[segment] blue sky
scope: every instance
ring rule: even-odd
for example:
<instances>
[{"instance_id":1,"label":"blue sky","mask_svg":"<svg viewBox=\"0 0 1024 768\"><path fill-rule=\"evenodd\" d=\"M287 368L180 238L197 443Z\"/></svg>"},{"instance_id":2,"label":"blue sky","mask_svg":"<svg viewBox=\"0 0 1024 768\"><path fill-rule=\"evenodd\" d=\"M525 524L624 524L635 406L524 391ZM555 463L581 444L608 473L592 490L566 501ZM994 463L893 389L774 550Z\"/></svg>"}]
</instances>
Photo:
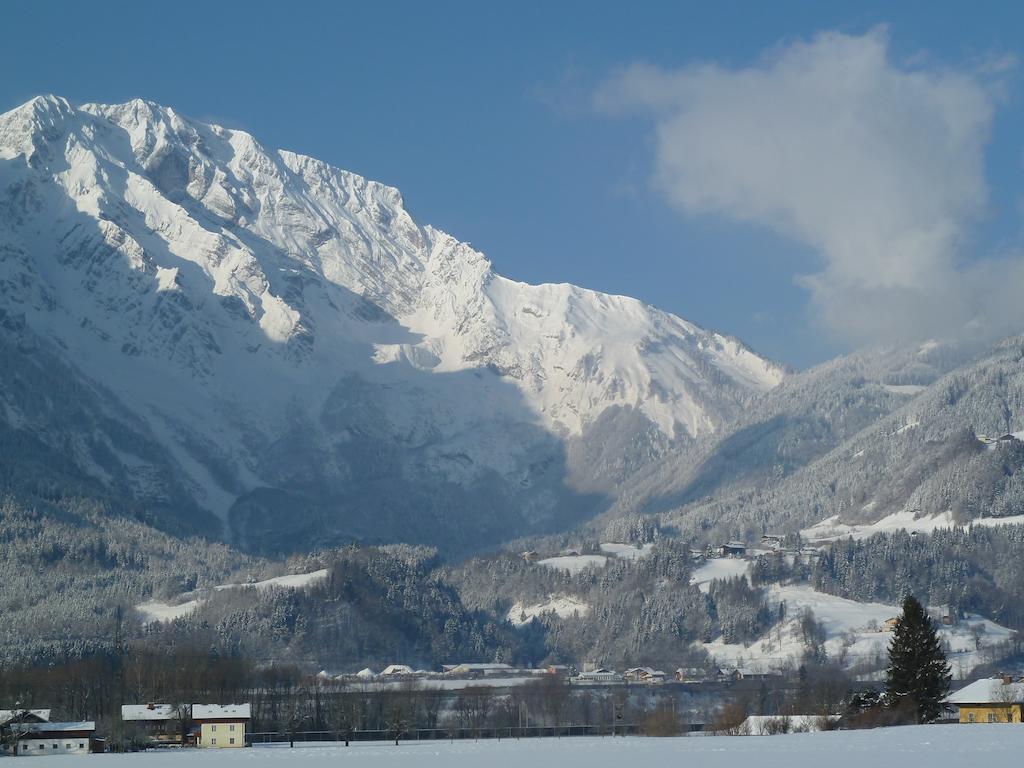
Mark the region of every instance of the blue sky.
<instances>
[{"instance_id":1,"label":"blue sky","mask_svg":"<svg viewBox=\"0 0 1024 768\"><path fill-rule=\"evenodd\" d=\"M779 200L767 189L754 207L742 196L749 179L708 145L707 179L675 161L670 141L716 133L714 119L756 125L764 115L731 112L718 98L691 96L710 82L739 88L733 73L759 68L784 90L792 81L780 76L790 51L829 31L884 48L887 74L923 73L918 119L877 130L910 132L930 122L936 87L930 78L965 72L993 113L963 142L940 148L936 163L950 165L949 183L985 189L906 213L915 232L954 221L938 248L960 263L995 256L1013 260L1018 244L1024 130L1017 56L1024 13L1020 4L755 2L602 4L590 2L530 3L260 3L56 3L7 1L0 59L0 109L6 110L39 93L55 93L74 101L114 102L143 96L193 116L248 130L267 145L304 152L400 188L413 215L476 245L505 276L532 282L565 281L638 297L703 325L737 335L762 353L801 368L880 334L875 326L844 334L856 306L891 323L928 326L928 309L914 310L914 320L887 318L889 305L918 306L898 290L866 295L864 275L850 274L841 252L845 233L861 227L775 226L774 212L799 222L821 179L816 177ZM662 106L649 90L676 71L686 73L673 106ZM989 290L984 278L953 269L930 293L967 281ZM886 251L885 236L902 232L902 212L867 245ZM957 160L978 144L983 150L980 173ZM623 85L620 74L640 61L654 67ZM835 203L869 219L873 207L843 198ZM830 38L807 54L831 60ZM797 279L826 270L825 286ZM954 118L970 104L971 91L951 108ZM854 192L874 198L870 177ZM781 168L780 177L797 178L808 170ZM707 79L700 65L714 64L720 77ZM738 133L735 141L757 144L757 135ZM694 118L680 129L674 109ZM610 90L627 104L607 105ZM725 176L731 186L707 190ZM815 124L798 127L814 137ZM855 154L847 167L862 166Z\"/></svg>"}]
</instances>

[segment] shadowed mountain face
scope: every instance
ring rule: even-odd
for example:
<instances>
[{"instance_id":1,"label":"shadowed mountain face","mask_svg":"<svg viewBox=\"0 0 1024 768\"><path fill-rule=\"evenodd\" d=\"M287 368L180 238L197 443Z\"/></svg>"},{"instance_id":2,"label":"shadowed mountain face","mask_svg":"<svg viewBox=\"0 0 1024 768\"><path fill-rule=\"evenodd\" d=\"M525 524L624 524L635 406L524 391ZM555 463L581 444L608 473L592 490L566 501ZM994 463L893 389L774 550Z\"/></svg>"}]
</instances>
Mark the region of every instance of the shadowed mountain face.
<instances>
[{"instance_id":1,"label":"shadowed mountain face","mask_svg":"<svg viewBox=\"0 0 1024 768\"><path fill-rule=\"evenodd\" d=\"M198 123L148 102L77 107L48 96L0 116L0 307L5 355L29 355L22 379L0 378L0 431L9 447L31 443L38 461L24 463L18 487L30 489L58 463L65 468L50 493L104 493L172 528L186 525L256 551L283 552L345 541L415 541L461 552L529 533L558 530L602 511L622 483L669 450L700 444L782 379L782 371L735 341L629 299L562 285L530 286L501 278L478 251L409 217L398 191L290 152L267 150L247 134Z\"/></svg>"}]
</instances>

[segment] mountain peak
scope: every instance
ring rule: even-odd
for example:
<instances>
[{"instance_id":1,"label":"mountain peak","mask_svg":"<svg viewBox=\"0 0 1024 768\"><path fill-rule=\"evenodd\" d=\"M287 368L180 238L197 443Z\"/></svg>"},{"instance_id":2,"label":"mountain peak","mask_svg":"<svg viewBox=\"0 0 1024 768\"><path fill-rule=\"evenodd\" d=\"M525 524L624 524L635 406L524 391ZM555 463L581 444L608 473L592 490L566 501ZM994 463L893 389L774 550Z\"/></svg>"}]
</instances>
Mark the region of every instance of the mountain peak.
<instances>
[{"instance_id":1,"label":"mountain peak","mask_svg":"<svg viewBox=\"0 0 1024 768\"><path fill-rule=\"evenodd\" d=\"M613 475L634 471L610 453L610 434L629 443L639 462L677 441L701 440L742 409L749 398L777 384L782 370L734 341L637 301L566 285L529 285L497 276L485 256L457 238L412 220L397 190L297 153L266 149L252 136L183 117L173 110L142 100L74 109L65 100L45 98L0 117L0 205L19 214L0 223L0 296L0 309L24 314L29 331L52 342L83 376L108 388L174 456L198 503L233 523L271 514L253 500L273 489L319 508L377 487L383 462L396 488L406 488L402 509L435 486L458 490L466 516L480 503L472 490L490 483L486 503L508 505L527 527L550 520L563 506L569 474L586 475L607 486L601 462L617 462Z\"/></svg>"}]
</instances>

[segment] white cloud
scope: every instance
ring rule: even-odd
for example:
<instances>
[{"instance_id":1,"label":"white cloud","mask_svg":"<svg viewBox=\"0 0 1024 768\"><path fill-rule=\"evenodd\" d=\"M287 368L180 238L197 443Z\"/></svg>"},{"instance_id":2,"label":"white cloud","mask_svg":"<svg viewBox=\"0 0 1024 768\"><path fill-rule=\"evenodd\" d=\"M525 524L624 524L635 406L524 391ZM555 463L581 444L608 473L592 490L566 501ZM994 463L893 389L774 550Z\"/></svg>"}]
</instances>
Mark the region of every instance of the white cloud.
<instances>
[{"instance_id":1,"label":"white cloud","mask_svg":"<svg viewBox=\"0 0 1024 768\"><path fill-rule=\"evenodd\" d=\"M632 66L604 84L597 94L598 105L611 112L642 110L654 117L656 181L671 203L687 214L715 214L763 225L812 247L823 259L820 273L799 278L829 331L855 342L957 333L966 327L992 327L1024 320L1024 309L991 308L992 296L1005 293L1005 281L1022 275L1015 262L977 264L963 260L969 226L986 210L987 198L983 160L996 100L991 68L959 71L922 64L900 66L891 60L887 29L880 27L862 36L828 33L771 50L757 65L739 70L706 65L668 71L645 65Z\"/></svg>"}]
</instances>

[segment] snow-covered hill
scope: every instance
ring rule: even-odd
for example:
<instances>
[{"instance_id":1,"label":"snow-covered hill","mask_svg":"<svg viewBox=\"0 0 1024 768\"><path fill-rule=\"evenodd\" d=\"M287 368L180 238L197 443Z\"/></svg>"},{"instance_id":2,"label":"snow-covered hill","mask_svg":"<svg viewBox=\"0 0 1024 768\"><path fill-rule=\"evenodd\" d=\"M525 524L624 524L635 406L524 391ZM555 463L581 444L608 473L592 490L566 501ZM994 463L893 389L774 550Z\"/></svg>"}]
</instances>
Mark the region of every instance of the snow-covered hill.
<instances>
[{"instance_id":1,"label":"snow-covered hill","mask_svg":"<svg viewBox=\"0 0 1024 768\"><path fill-rule=\"evenodd\" d=\"M599 511L615 484L672 446L706 438L782 379L783 371L737 342L626 297L606 295L569 285L526 285L497 276L484 256L456 238L412 220L398 191L293 152L266 149L248 134L198 122L146 101L74 107L61 98L42 96L0 117L0 327L12 348L44 349L63 365L58 382L29 396L12 386L0 393L0 427L16 434L37 419L33 401L57 403L72 381L121 411L131 433L85 422L93 410L75 401L76 416L32 433L53 446L75 443L74 471L148 507L181 506L181 496L224 521L236 541L255 550L289 550L320 541L414 539L459 548L556 526Z\"/></svg>"}]
</instances>

